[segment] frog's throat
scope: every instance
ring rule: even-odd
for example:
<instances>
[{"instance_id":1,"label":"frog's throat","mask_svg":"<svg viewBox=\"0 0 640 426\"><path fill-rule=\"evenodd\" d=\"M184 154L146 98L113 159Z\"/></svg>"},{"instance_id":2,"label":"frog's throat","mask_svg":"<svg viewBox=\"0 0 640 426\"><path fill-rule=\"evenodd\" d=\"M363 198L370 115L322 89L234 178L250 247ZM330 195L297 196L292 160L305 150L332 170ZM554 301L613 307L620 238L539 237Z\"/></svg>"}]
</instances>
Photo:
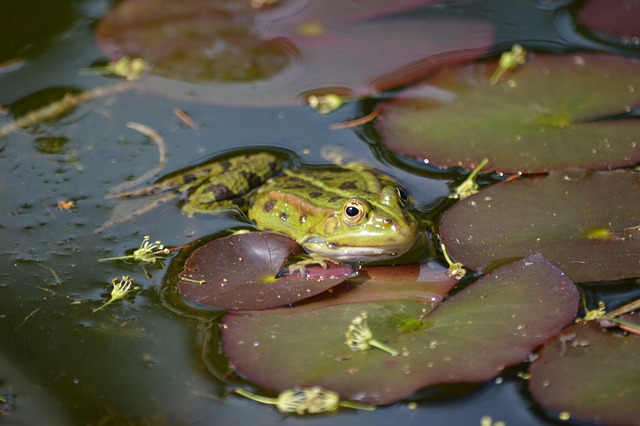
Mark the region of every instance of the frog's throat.
<instances>
[{"instance_id":1,"label":"frog's throat","mask_svg":"<svg viewBox=\"0 0 640 426\"><path fill-rule=\"evenodd\" d=\"M377 247L373 246L350 246L332 243L318 236L306 236L297 241L305 250L316 255L329 259L342 262L359 262L368 263L396 258L406 253L414 244L394 246Z\"/></svg>"}]
</instances>

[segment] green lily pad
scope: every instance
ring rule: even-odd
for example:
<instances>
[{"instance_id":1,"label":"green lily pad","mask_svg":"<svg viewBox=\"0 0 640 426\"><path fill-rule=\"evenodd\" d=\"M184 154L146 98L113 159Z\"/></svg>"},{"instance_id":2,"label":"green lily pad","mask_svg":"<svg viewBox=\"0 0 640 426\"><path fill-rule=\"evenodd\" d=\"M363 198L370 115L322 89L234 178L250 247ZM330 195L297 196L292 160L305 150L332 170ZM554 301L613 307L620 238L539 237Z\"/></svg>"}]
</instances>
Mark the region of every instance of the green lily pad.
<instances>
[{"instance_id":1,"label":"green lily pad","mask_svg":"<svg viewBox=\"0 0 640 426\"><path fill-rule=\"evenodd\" d=\"M635 335L623 336L616 332L602 330L593 322L575 325L565 330L545 344L538 357L531 365L530 373L529 388L534 399L542 406L558 413L566 413L573 419L591 421L599 424L616 425L628 425L637 424L640 417L640 406L637 399L640 394L640 364L637 357L640 352L640 337Z\"/></svg>"},{"instance_id":2,"label":"green lily pad","mask_svg":"<svg viewBox=\"0 0 640 426\"><path fill-rule=\"evenodd\" d=\"M525 65L506 73L496 86L490 83L490 78L497 66L497 61L475 63L441 70L421 86L400 94L396 99L380 104L379 127L383 143L395 152L426 160L438 166L460 166L471 169L487 157L494 169L507 173L525 172L534 173L557 169L576 168L605 169L636 164L640 161L640 120L615 118L640 104L640 61L615 56L592 54L566 55L530 54Z\"/></svg>"},{"instance_id":3,"label":"green lily pad","mask_svg":"<svg viewBox=\"0 0 640 426\"><path fill-rule=\"evenodd\" d=\"M106 15L96 27L96 39L101 50L113 61L125 56L142 58L152 65L151 71L138 86L170 96L197 101L236 105L269 106L302 103L305 95L333 93L350 96L363 96L420 78L422 73L442 64L481 56L490 48L493 37L492 24L474 20L451 18L446 20L404 18L378 19L395 13L429 5L434 0L405 0L392 3L387 1L347 2L339 0L278 2L273 6L257 9L250 7L250 2L195 0L158 0L150 8L148 0L125 0Z\"/></svg>"},{"instance_id":4,"label":"green lily pad","mask_svg":"<svg viewBox=\"0 0 640 426\"><path fill-rule=\"evenodd\" d=\"M424 386L445 383L478 382L492 378L506 367L524 361L535 347L557 332L574 317L578 306L578 291L565 275L538 254L498 269L452 297L431 313L432 304L406 300L393 300L332 306L314 310L310 305L273 311L230 313L223 318L222 337L223 349L230 362L239 372L258 385L278 391L299 386L303 387L316 385L338 392L342 398L375 404L388 404L401 400ZM345 344L345 335L351 323L364 312L367 316L369 327L375 339L398 351L397 357L377 348L355 351Z\"/></svg>"},{"instance_id":5,"label":"green lily pad","mask_svg":"<svg viewBox=\"0 0 640 426\"><path fill-rule=\"evenodd\" d=\"M307 267L306 275L292 274L276 278L289 258L304 251L294 240L278 234L265 232L251 232L214 240L196 249L187 260L179 278L178 289L185 298L200 304L213 307L231 309L266 309L290 304L316 295L342 282L353 274L353 269L346 265L338 265L330 264L326 270L319 267Z\"/></svg>"},{"instance_id":6,"label":"green lily pad","mask_svg":"<svg viewBox=\"0 0 640 426\"><path fill-rule=\"evenodd\" d=\"M637 213L640 208L640 173L621 170L606 172L554 172L545 177L522 178L492 186L456 204L442 215L440 234L451 257L469 268L481 271L495 263L540 252L576 282L624 279L640 276L640 263L637 258L640 251L639 217Z\"/></svg>"}]
</instances>

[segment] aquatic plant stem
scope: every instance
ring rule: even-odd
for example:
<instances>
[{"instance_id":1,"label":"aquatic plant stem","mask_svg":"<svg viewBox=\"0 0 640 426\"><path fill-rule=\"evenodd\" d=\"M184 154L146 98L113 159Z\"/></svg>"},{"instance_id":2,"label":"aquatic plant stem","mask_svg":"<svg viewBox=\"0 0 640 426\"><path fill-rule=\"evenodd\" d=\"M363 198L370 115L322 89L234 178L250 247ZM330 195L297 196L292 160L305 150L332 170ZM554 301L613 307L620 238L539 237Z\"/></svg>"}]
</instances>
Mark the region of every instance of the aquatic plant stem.
<instances>
[{"instance_id":1,"label":"aquatic plant stem","mask_svg":"<svg viewBox=\"0 0 640 426\"><path fill-rule=\"evenodd\" d=\"M22 116L15 120L0 126L0 139L1 139L18 130L57 117L82 103L95 99L127 90L132 86L132 82L124 82L109 86L104 86L96 88L76 94L67 94L60 100L43 107L30 112Z\"/></svg>"},{"instance_id":2,"label":"aquatic plant stem","mask_svg":"<svg viewBox=\"0 0 640 426\"><path fill-rule=\"evenodd\" d=\"M374 347L388 353L393 356L397 356L399 353L398 351L383 343L375 339L369 339L367 343L372 347Z\"/></svg>"},{"instance_id":3,"label":"aquatic plant stem","mask_svg":"<svg viewBox=\"0 0 640 426\"><path fill-rule=\"evenodd\" d=\"M265 404L274 405L277 403L277 399L263 396L251 393L242 388L234 388L234 392L251 400Z\"/></svg>"},{"instance_id":4,"label":"aquatic plant stem","mask_svg":"<svg viewBox=\"0 0 640 426\"><path fill-rule=\"evenodd\" d=\"M139 184L156 175L164 169L167 161L167 154L166 143L160 134L150 127L140 123L134 122L128 122L126 126L141 133L149 138L154 142L158 149L159 160L157 165L134 180L128 181L113 187L108 190L107 198L113 198L117 197L119 192Z\"/></svg>"},{"instance_id":5,"label":"aquatic plant stem","mask_svg":"<svg viewBox=\"0 0 640 426\"><path fill-rule=\"evenodd\" d=\"M345 401L341 400L339 403L340 406L345 408L349 408L368 411L374 411L376 407L374 406L376 405L360 403L351 401Z\"/></svg>"}]
</instances>

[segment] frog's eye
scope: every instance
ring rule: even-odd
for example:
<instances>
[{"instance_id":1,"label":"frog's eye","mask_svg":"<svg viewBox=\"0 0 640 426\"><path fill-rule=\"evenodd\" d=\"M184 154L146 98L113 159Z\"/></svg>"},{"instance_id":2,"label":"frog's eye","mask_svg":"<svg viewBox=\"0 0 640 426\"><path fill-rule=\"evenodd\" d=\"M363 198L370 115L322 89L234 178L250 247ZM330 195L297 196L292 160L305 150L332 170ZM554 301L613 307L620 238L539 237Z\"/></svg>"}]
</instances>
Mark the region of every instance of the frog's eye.
<instances>
[{"instance_id":1,"label":"frog's eye","mask_svg":"<svg viewBox=\"0 0 640 426\"><path fill-rule=\"evenodd\" d=\"M397 193L399 198L402 202L406 202L408 199L408 195L406 191L402 188L396 188Z\"/></svg>"},{"instance_id":2,"label":"frog's eye","mask_svg":"<svg viewBox=\"0 0 640 426\"><path fill-rule=\"evenodd\" d=\"M367 208L363 202L356 200L350 200L344 205L342 215L344 221L349 225L357 225L363 221L366 217L367 212Z\"/></svg>"}]
</instances>

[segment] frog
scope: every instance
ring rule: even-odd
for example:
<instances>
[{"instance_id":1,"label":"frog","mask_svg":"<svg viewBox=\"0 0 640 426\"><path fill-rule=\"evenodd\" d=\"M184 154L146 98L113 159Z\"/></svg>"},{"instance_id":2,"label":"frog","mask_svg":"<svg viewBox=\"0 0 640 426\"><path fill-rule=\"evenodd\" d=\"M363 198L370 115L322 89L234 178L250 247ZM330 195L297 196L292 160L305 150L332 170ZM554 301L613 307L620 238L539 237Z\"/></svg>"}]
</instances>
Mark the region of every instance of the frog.
<instances>
[{"instance_id":1,"label":"frog","mask_svg":"<svg viewBox=\"0 0 640 426\"><path fill-rule=\"evenodd\" d=\"M271 153L262 152L235 157L216 163L189 169L169 179L138 191L123 194L127 197L155 193L172 189L184 194L182 211L189 216L218 213L222 210L232 208L242 211L257 230L275 232L292 238L316 259L325 259L335 262L369 263L397 258L420 245L423 237L420 222L413 209L411 201L405 190L392 178L364 165L351 164L329 167L289 169L283 166L283 162Z\"/></svg>"}]
</instances>

